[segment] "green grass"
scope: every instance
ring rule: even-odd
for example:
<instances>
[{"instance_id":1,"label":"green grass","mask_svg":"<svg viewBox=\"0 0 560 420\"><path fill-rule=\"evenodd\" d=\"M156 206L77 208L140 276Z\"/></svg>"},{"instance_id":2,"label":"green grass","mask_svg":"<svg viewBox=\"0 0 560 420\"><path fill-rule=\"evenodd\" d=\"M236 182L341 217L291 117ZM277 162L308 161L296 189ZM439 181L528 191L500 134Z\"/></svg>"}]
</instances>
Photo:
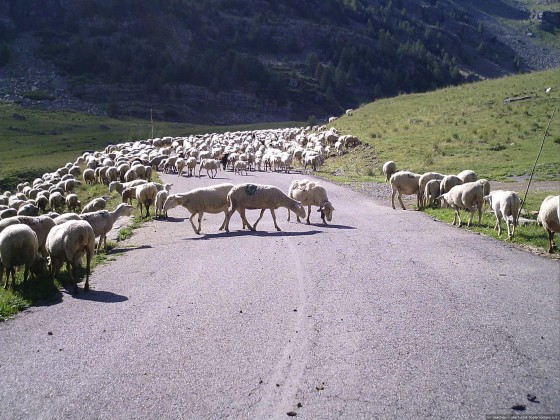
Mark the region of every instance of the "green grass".
<instances>
[{"instance_id":1,"label":"green grass","mask_svg":"<svg viewBox=\"0 0 560 420\"><path fill-rule=\"evenodd\" d=\"M502 220L502 233L498 237L498 232L494 229L496 218L488 209L487 204L483 209L481 225L477 223L478 217L477 213L473 218L473 224L470 228L466 226L469 213L466 211L461 211L461 216L463 223L463 227L468 230L509 243L515 244L542 253L546 253L548 249L548 239L543 227L536 224L530 224L526 226L517 226L513 240L508 240L506 223ZM544 198L551 193L540 191L529 194L524 205L522 217L529 219L536 220L536 215L531 214L531 209L538 209ZM448 208L444 209L438 208L428 208L423 211L440 221L447 223L452 223L454 216L454 211ZM555 250L556 255L559 250Z\"/></svg>"},{"instance_id":2,"label":"green grass","mask_svg":"<svg viewBox=\"0 0 560 420\"><path fill-rule=\"evenodd\" d=\"M385 161L394 160L400 169L404 168L420 173L431 171L446 173L457 173L464 169L472 169L482 177L494 180L504 180L512 176L528 174L533 166L546 126L560 99L558 81L560 77L560 68L550 71L510 77L444 89L424 94L405 95L368 104L354 111L354 115L340 117L332 125L343 133L356 135L364 142L357 150L358 158L354 152L338 158L329 159L322 169L327 177L336 171L345 175L336 179L347 181L382 180L382 166ZM560 138L560 110L552 122L536 172L537 179L558 179L560 172L560 145L556 139ZM505 98L530 95L528 100L508 103L504 103ZM545 94L545 88L552 86L551 94Z\"/></svg>"}]
</instances>

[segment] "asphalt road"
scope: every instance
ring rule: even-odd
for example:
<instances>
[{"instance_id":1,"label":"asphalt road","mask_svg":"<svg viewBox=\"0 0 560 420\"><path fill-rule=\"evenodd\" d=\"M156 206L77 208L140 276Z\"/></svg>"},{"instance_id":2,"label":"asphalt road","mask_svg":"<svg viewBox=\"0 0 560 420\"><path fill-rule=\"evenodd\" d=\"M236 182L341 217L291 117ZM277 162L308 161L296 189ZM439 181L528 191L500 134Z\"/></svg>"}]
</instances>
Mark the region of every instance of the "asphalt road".
<instances>
[{"instance_id":1,"label":"asphalt road","mask_svg":"<svg viewBox=\"0 0 560 420\"><path fill-rule=\"evenodd\" d=\"M90 280L92 291L77 298L63 292L60 301L33 308L0 325L0 419L118 419L288 418L288 413L304 419L365 418L482 418L490 414L560 414L560 261L546 259L484 237L433 220L420 212L395 210L347 189L324 182L335 209L332 225L322 227L318 213L312 214L312 225L287 222L285 209L277 211L281 232L275 232L269 212L265 214L257 233L242 231L239 215L233 215L229 234L218 231L223 215L206 215L200 236L194 235L184 208L173 209L168 220L150 222L115 252L115 260L96 269ZM297 174L251 174L245 177L219 171L217 180L162 176L174 183L172 193L224 181L274 184L286 191L292 179L303 178ZM259 212L250 210L247 217L254 222Z\"/></svg>"}]
</instances>

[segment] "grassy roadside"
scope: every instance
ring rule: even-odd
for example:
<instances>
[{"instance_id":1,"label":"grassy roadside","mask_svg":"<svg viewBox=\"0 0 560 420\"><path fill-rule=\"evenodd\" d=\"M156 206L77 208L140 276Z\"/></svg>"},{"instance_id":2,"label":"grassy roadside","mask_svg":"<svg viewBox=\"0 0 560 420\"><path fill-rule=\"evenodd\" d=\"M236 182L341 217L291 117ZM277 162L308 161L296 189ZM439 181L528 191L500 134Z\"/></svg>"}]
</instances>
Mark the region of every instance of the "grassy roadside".
<instances>
[{"instance_id":1,"label":"grassy roadside","mask_svg":"<svg viewBox=\"0 0 560 420\"><path fill-rule=\"evenodd\" d=\"M0 286L0 322L31 306L58 303L62 298L62 289L71 282L64 264L59 275L53 283L46 272L36 280L29 282L29 286L23 287L23 270L16 271L16 285L15 289L4 290L5 275ZM140 227L146 222L152 220L153 216L149 218L142 218L139 209L135 207L129 223L118 231L117 242L107 241L107 251L103 250L99 253L94 254L91 265L92 272L98 265L117 259L118 255L112 252L120 242L132 237L134 230ZM83 205L93 199L102 196L110 197L107 203L107 210L114 210L122 200L116 191L109 193L107 185L86 185L82 184L75 191ZM85 269L81 269L78 274L81 279L85 279ZM156 182L161 181L156 175L152 179Z\"/></svg>"}]
</instances>

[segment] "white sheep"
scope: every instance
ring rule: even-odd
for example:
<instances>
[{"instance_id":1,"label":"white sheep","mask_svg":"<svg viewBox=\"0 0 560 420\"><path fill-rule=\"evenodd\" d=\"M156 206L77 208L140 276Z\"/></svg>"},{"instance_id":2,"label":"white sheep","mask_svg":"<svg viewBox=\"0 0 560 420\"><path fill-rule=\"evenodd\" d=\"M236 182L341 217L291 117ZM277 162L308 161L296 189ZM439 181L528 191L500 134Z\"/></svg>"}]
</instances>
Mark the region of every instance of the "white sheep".
<instances>
[{"instance_id":1,"label":"white sheep","mask_svg":"<svg viewBox=\"0 0 560 420\"><path fill-rule=\"evenodd\" d=\"M51 210L56 211L58 211L62 209L66 204L65 198L60 192L56 191L52 193L51 193L49 197L49 203Z\"/></svg>"},{"instance_id":2,"label":"white sheep","mask_svg":"<svg viewBox=\"0 0 560 420\"><path fill-rule=\"evenodd\" d=\"M417 206L420 207L419 198L419 180L422 175L402 170L395 173L391 176L389 181L392 189L391 200L392 209L395 209L394 200L395 194L398 194L398 199L403 210L406 210L401 198L402 194L407 195L417 194Z\"/></svg>"},{"instance_id":3,"label":"white sheep","mask_svg":"<svg viewBox=\"0 0 560 420\"><path fill-rule=\"evenodd\" d=\"M167 218L167 213L168 212L164 211L164 206L165 202L169 195L169 192L166 190L162 190L157 192L155 206L155 217L162 217Z\"/></svg>"},{"instance_id":4,"label":"white sheep","mask_svg":"<svg viewBox=\"0 0 560 420\"><path fill-rule=\"evenodd\" d=\"M247 184L239 184L232 188L228 195L228 203L229 205L225 223L225 230L229 233L229 222L233 213L238 210L243 222L243 227L248 227L250 230L255 231L258 223L261 219L266 209L270 210L276 230L281 231L277 224L274 210L283 207L295 212L300 218L305 218L306 214L305 209L300 202L289 197L278 188L271 185ZM245 209L261 209L260 216L252 227L248 222L245 215Z\"/></svg>"},{"instance_id":5,"label":"white sheep","mask_svg":"<svg viewBox=\"0 0 560 420\"><path fill-rule=\"evenodd\" d=\"M245 175L247 175L247 162L245 161L239 160L234 163L234 174L237 174L242 175L243 173L243 171L245 171Z\"/></svg>"},{"instance_id":6,"label":"white sheep","mask_svg":"<svg viewBox=\"0 0 560 420\"><path fill-rule=\"evenodd\" d=\"M72 220L62 224L58 225L52 228L47 238L46 245L50 260L50 271L53 279L58 274L62 264L66 263L70 265L69 275L73 283L74 293L78 293L77 279L76 271L81 262L83 256L86 255L86 281L84 287L84 291L89 291L89 280L91 261L95 247L95 235L93 229L89 223L84 220Z\"/></svg>"},{"instance_id":7,"label":"white sheep","mask_svg":"<svg viewBox=\"0 0 560 420\"><path fill-rule=\"evenodd\" d=\"M196 165L196 158L192 156L191 156L187 158L186 162L187 172L187 176L191 177L194 176Z\"/></svg>"},{"instance_id":8,"label":"white sheep","mask_svg":"<svg viewBox=\"0 0 560 420\"><path fill-rule=\"evenodd\" d=\"M470 170L465 170L456 175L463 183L474 182L478 179L477 175L474 171Z\"/></svg>"},{"instance_id":9,"label":"white sheep","mask_svg":"<svg viewBox=\"0 0 560 420\"><path fill-rule=\"evenodd\" d=\"M66 197L66 204L69 210L73 212L80 208L81 203L79 200L78 196L75 194L68 194Z\"/></svg>"},{"instance_id":10,"label":"white sheep","mask_svg":"<svg viewBox=\"0 0 560 420\"><path fill-rule=\"evenodd\" d=\"M45 246L47 237L49 232L56 224L54 220L50 217L46 215L34 217L24 216L18 216L16 218L19 222L28 226L36 233L38 241L39 251L42 256L46 257L47 254Z\"/></svg>"},{"instance_id":11,"label":"white sheep","mask_svg":"<svg viewBox=\"0 0 560 420\"><path fill-rule=\"evenodd\" d=\"M556 245L554 241L554 233L560 233L560 195L554 196L547 196L541 204L538 215L537 220L544 228L547 233L549 242L549 248L548 252L552 254L553 249Z\"/></svg>"},{"instance_id":12,"label":"white sheep","mask_svg":"<svg viewBox=\"0 0 560 420\"><path fill-rule=\"evenodd\" d=\"M8 289L10 273L12 277L12 289L15 284L15 267L25 265L24 278L26 284L28 276L33 265L39 260L37 235L29 226L21 224L16 224L6 227L0 234L0 284L4 270L6 270L6 281L3 289Z\"/></svg>"},{"instance_id":13,"label":"white sheep","mask_svg":"<svg viewBox=\"0 0 560 420\"><path fill-rule=\"evenodd\" d=\"M150 217L149 211L149 207L155 204L156 197L158 190L157 186L153 183L149 183L145 184L142 184L136 187L136 198L138 202L140 209L141 217L142 215L142 211L143 205L146 209L146 217Z\"/></svg>"},{"instance_id":14,"label":"white sheep","mask_svg":"<svg viewBox=\"0 0 560 420\"><path fill-rule=\"evenodd\" d=\"M99 253L102 242L106 252L107 248L107 233L110 232L118 218L122 216L130 216L132 213L132 206L121 202L114 211L101 210L81 215L80 217L91 225L94 231L95 237L99 237L99 241L97 247L97 252Z\"/></svg>"},{"instance_id":15,"label":"white sheep","mask_svg":"<svg viewBox=\"0 0 560 420\"><path fill-rule=\"evenodd\" d=\"M440 186L441 180L437 179L432 179L427 182L425 186L423 197L425 202L425 206L434 206L437 199L440 195Z\"/></svg>"},{"instance_id":16,"label":"white sheep","mask_svg":"<svg viewBox=\"0 0 560 420\"><path fill-rule=\"evenodd\" d=\"M165 202L163 208L165 212L180 205L186 208L191 214L189 219L193 229L196 234L200 234L201 230L201 221L204 213L216 214L224 211L224 221L219 229L220 230L224 229L228 208L228 203L227 196L229 192L233 187L233 184L225 183L215 185L208 187L200 187L187 192L170 195ZM198 228L194 225L193 218L198 214Z\"/></svg>"},{"instance_id":17,"label":"white sheep","mask_svg":"<svg viewBox=\"0 0 560 420\"><path fill-rule=\"evenodd\" d=\"M217 173L219 166L219 161L215 159L203 159L200 163L199 172L198 176L201 177L201 170L206 168L207 174L210 178L214 178L217 174Z\"/></svg>"},{"instance_id":18,"label":"white sheep","mask_svg":"<svg viewBox=\"0 0 560 420\"><path fill-rule=\"evenodd\" d=\"M498 229L498 235L501 235L501 219L503 218L506 222L508 234L508 239L512 239L514 235L517 224L517 220L520 206L520 200L518 194L512 191L496 190L483 197L484 200L488 202L493 211L496 218L496 223L494 229Z\"/></svg>"},{"instance_id":19,"label":"white sheep","mask_svg":"<svg viewBox=\"0 0 560 420\"><path fill-rule=\"evenodd\" d=\"M300 202L304 206L308 206L307 213L307 224L310 224L311 205L320 207L317 211L321 213L321 217L324 225L327 225L326 220L331 221L332 219L332 212L335 210L332 204L329 200L325 188L317 182L306 180L293 180L289 188L288 196ZM290 211L288 208L288 221L290 221ZM297 218L297 222L301 222L299 216Z\"/></svg>"},{"instance_id":20,"label":"white sheep","mask_svg":"<svg viewBox=\"0 0 560 420\"><path fill-rule=\"evenodd\" d=\"M147 183L147 181L145 180L133 180L135 181L121 183L123 182L114 181L109 184L109 192L116 191L121 195L122 195L123 190L128 187L132 187Z\"/></svg>"},{"instance_id":21,"label":"white sheep","mask_svg":"<svg viewBox=\"0 0 560 420\"><path fill-rule=\"evenodd\" d=\"M425 201L426 201L424 194L427 183L431 180L435 179L440 180L444 178L444 175L436 172L427 172L422 175L419 179L419 188L418 192L419 198L419 209L423 209L426 205Z\"/></svg>"},{"instance_id":22,"label":"white sheep","mask_svg":"<svg viewBox=\"0 0 560 420\"><path fill-rule=\"evenodd\" d=\"M461 209L465 209L470 212L467 226L471 226L473 216L475 211L478 210L478 223L480 226L483 200L483 187L480 183L474 182L471 182L453 187L450 191L440 196L441 199L445 200L455 211L454 219L452 224L455 225L457 217L459 220L459 227L463 226L459 211Z\"/></svg>"},{"instance_id":23,"label":"white sheep","mask_svg":"<svg viewBox=\"0 0 560 420\"><path fill-rule=\"evenodd\" d=\"M397 171L396 163L393 161L388 161L383 164L382 170L385 177L385 181L388 182L393 174Z\"/></svg>"},{"instance_id":24,"label":"white sheep","mask_svg":"<svg viewBox=\"0 0 560 420\"><path fill-rule=\"evenodd\" d=\"M85 214L87 213L105 209L108 198L104 197L100 197L98 198L92 199L89 203L84 206L81 212L81 214Z\"/></svg>"}]
</instances>

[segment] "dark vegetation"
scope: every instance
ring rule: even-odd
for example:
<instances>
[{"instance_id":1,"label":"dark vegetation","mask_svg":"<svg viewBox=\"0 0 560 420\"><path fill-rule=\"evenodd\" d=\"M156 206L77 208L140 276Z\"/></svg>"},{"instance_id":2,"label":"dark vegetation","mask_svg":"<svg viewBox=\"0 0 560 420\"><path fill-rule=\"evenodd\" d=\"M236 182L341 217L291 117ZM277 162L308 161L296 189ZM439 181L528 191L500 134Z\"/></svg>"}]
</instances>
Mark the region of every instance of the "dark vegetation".
<instances>
[{"instance_id":1,"label":"dark vegetation","mask_svg":"<svg viewBox=\"0 0 560 420\"><path fill-rule=\"evenodd\" d=\"M164 115L169 120L181 120L189 111L180 105L191 99L190 107L203 107L213 100L212 93L239 92L248 97L235 97L229 105L234 107L242 101L270 105L270 114L279 113L286 119L305 119L312 115L338 115L345 109L365 102L402 93L422 92L466 81L460 70L488 60L511 72L522 68L518 56L489 32L465 9L451 0L394 0L311 0L307 1L229 0L76 0L64 3L58 0L4 0L12 25L0 29L8 39L19 31L32 31L40 38L41 46L37 52L43 58L54 62L71 81L75 94L88 100L105 102L111 115L122 113L132 115L138 110L132 103L165 103ZM0 62L9 60L9 44L0 44ZM202 95L195 89L197 99L193 99L193 86L211 94ZM94 83L105 88L90 89Z\"/></svg>"}]
</instances>

